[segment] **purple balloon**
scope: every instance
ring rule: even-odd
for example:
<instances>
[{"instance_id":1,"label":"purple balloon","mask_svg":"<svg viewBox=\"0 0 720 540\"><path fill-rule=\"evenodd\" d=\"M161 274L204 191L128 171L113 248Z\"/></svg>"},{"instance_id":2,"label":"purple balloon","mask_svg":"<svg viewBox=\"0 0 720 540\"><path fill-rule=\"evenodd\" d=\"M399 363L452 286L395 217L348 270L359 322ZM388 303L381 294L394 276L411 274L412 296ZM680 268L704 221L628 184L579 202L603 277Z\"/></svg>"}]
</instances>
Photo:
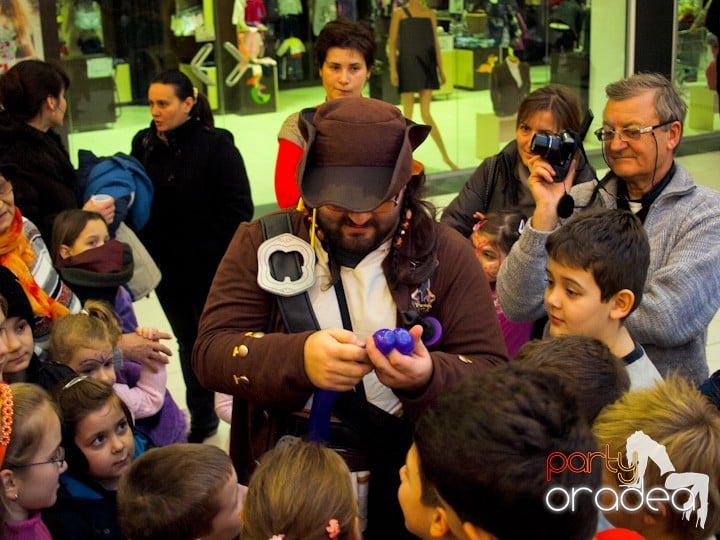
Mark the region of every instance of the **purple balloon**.
<instances>
[{"instance_id":1,"label":"purple balloon","mask_svg":"<svg viewBox=\"0 0 720 540\"><path fill-rule=\"evenodd\" d=\"M424 325L423 339L424 343L427 347L431 347L437 344L440 340L442 336L442 326L436 318L432 317L425 317L423 320Z\"/></svg>"},{"instance_id":2,"label":"purple balloon","mask_svg":"<svg viewBox=\"0 0 720 540\"><path fill-rule=\"evenodd\" d=\"M410 334L406 329L402 328L398 328L393 331L395 339L395 348L401 353L407 355L411 353L414 349L415 344L414 340Z\"/></svg>"},{"instance_id":3,"label":"purple balloon","mask_svg":"<svg viewBox=\"0 0 720 540\"><path fill-rule=\"evenodd\" d=\"M395 346L396 341L396 337L392 330L385 328L377 331L373 334L373 338L376 346L384 355L388 355L392 350Z\"/></svg>"}]
</instances>

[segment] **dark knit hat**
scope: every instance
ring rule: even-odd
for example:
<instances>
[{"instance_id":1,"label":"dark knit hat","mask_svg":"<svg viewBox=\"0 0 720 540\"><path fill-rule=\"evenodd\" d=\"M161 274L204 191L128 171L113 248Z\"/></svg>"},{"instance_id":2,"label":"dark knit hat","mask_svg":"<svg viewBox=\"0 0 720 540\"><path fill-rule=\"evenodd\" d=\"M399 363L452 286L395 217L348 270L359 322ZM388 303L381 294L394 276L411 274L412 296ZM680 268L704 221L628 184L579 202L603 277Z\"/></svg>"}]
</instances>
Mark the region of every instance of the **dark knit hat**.
<instances>
[{"instance_id":1,"label":"dark knit hat","mask_svg":"<svg viewBox=\"0 0 720 540\"><path fill-rule=\"evenodd\" d=\"M413 166L412 151L422 143L432 127L414 123L404 118L396 106L377 99L361 97L348 97L329 101L317 108L303 109L300 114L299 128L307 142L306 148L298 169L298 186L305 204L310 207L332 204L357 212L370 211L399 192L411 179Z\"/></svg>"},{"instance_id":2,"label":"dark knit hat","mask_svg":"<svg viewBox=\"0 0 720 540\"><path fill-rule=\"evenodd\" d=\"M24 319L31 325L34 320L33 310L25 292L14 273L4 266L0 266L0 294L7 300L8 306L8 318L17 317Z\"/></svg>"}]
</instances>

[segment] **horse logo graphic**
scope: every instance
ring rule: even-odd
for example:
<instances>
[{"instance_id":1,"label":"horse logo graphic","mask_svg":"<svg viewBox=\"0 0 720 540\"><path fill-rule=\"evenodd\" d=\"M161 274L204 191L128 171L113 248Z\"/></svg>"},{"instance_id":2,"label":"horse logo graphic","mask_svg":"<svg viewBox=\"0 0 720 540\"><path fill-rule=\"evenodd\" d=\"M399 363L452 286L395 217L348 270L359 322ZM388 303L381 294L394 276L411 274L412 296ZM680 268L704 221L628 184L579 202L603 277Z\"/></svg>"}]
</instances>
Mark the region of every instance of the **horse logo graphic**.
<instances>
[{"instance_id":1,"label":"horse logo graphic","mask_svg":"<svg viewBox=\"0 0 720 540\"><path fill-rule=\"evenodd\" d=\"M636 482L632 484L623 484L623 488L634 488L642 490L643 477L650 459L660 468L661 475L665 476L665 488L672 491L683 490L687 492L689 496L687 503L681 508L683 518L689 521L697 499L699 504L697 511L696 526L704 527L708 511L708 500L709 478L706 474L689 472L681 473L675 472L675 467L668 456L665 446L658 443L641 431L637 431L628 438L626 446L626 458L629 464L636 467Z\"/></svg>"}]
</instances>

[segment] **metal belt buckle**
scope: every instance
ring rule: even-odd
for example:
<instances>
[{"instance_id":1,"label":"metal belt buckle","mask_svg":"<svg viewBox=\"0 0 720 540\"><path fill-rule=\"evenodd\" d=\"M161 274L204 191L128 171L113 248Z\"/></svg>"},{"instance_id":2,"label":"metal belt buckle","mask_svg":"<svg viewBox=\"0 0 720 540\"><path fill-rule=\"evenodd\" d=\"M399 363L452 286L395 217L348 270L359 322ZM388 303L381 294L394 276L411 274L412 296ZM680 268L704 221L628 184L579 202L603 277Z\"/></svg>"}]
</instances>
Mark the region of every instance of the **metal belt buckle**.
<instances>
[{"instance_id":1,"label":"metal belt buckle","mask_svg":"<svg viewBox=\"0 0 720 540\"><path fill-rule=\"evenodd\" d=\"M299 294L311 288L315 281L314 267L315 263L315 253L313 248L304 240L290 233L284 233L265 240L259 247L257 252L258 260L258 268L257 283L264 290L276 295L287 297ZM301 275L297 280L293 280L287 275L283 276L281 281L272 276L270 261L270 256L278 251L290 254L297 251L302 258Z\"/></svg>"}]
</instances>

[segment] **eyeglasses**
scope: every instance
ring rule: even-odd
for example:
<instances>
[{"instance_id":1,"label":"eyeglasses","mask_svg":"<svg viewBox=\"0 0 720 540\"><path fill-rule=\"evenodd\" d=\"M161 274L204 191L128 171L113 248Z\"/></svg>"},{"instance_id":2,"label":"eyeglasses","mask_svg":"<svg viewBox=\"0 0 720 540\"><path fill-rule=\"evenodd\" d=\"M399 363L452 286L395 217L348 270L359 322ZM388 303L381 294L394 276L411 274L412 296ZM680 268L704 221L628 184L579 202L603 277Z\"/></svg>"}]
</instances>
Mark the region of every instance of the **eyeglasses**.
<instances>
[{"instance_id":1,"label":"eyeglasses","mask_svg":"<svg viewBox=\"0 0 720 540\"><path fill-rule=\"evenodd\" d=\"M29 463L25 464L17 465L12 465L10 468L16 469L25 468L33 466L55 463L60 467L65 460L65 449L60 445L57 450L57 454L55 457L45 461Z\"/></svg>"},{"instance_id":2,"label":"eyeglasses","mask_svg":"<svg viewBox=\"0 0 720 540\"><path fill-rule=\"evenodd\" d=\"M616 133L619 136L620 140L624 142L635 141L640 139L641 135L652 132L656 129L671 124L677 120L670 120L659 124L642 128L621 128L610 130L605 130L601 128L593 132L600 142L607 142L613 140Z\"/></svg>"},{"instance_id":3,"label":"eyeglasses","mask_svg":"<svg viewBox=\"0 0 720 540\"><path fill-rule=\"evenodd\" d=\"M399 202L399 198L402 191L396 194L393 198L386 201L382 203L373 209L368 211L377 214L388 213L394 210L398 206ZM323 207L333 212L338 213L352 212L352 211L340 206L328 204Z\"/></svg>"},{"instance_id":4,"label":"eyeglasses","mask_svg":"<svg viewBox=\"0 0 720 540\"><path fill-rule=\"evenodd\" d=\"M4 197L8 195L13 192L13 187L10 181L5 180L7 181L1 182L0 183L0 197Z\"/></svg>"}]
</instances>

